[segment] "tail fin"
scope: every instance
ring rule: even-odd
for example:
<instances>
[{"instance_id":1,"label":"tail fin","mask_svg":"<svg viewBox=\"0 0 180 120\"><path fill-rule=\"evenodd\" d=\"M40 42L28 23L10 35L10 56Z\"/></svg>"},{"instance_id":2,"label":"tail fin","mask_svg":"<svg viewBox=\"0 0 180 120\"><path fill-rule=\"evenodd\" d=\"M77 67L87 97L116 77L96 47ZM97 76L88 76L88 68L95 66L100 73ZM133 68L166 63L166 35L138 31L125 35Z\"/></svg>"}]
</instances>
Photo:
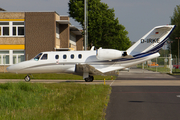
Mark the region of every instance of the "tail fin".
<instances>
[{"instance_id":1,"label":"tail fin","mask_svg":"<svg viewBox=\"0 0 180 120\"><path fill-rule=\"evenodd\" d=\"M140 53L158 52L167 40L169 36L175 27L175 25L162 25L164 26L159 26L155 27L149 32L145 35L133 45L126 51L128 55L132 55L132 56L136 55Z\"/></svg>"}]
</instances>

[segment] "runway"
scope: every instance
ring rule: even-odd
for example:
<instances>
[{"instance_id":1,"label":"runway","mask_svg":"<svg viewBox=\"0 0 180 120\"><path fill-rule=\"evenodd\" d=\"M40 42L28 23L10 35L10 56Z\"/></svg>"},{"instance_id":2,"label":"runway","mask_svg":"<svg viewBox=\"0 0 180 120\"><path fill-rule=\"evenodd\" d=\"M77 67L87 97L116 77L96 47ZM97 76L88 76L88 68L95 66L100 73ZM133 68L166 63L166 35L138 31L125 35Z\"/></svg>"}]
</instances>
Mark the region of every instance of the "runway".
<instances>
[{"instance_id":1,"label":"runway","mask_svg":"<svg viewBox=\"0 0 180 120\"><path fill-rule=\"evenodd\" d=\"M121 87L117 86L113 86L112 88L112 92L110 96L110 102L106 111L106 120L179 120L180 118L180 113L179 115L180 107L180 87L178 86L155 86L157 87L151 86L130 86L126 87L122 86Z\"/></svg>"},{"instance_id":2,"label":"runway","mask_svg":"<svg viewBox=\"0 0 180 120\"><path fill-rule=\"evenodd\" d=\"M131 72L127 72L123 71L119 73L119 77L111 84L112 88L112 91L110 97L110 101L107 108L106 113L106 120L179 120L180 118L180 113L179 115L180 107L180 81L179 77L170 76L170 75L147 71L142 72L142 70L138 69L132 69L132 71Z\"/></svg>"}]
</instances>

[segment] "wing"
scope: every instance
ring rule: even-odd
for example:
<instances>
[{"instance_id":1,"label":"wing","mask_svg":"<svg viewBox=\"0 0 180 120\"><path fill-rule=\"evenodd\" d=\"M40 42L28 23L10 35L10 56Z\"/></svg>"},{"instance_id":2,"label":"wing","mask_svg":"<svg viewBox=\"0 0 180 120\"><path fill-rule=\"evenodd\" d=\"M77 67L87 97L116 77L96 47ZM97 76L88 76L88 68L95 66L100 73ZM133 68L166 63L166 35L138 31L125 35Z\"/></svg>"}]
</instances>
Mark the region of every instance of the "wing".
<instances>
[{"instance_id":1,"label":"wing","mask_svg":"<svg viewBox=\"0 0 180 120\"><path fill-rule=\"evenodd\" d=\"M78 73L82 73L86 72L92 74L98 75L102 75L109 72L121 69L124 69L126 67L122 67L120 66L115 64L107 67L101 68L96 68L88 64L77 64L76 67L75 72Z\"/></svg>"},{"instance_id":2,"label":"wing","mask_svg":"<svg viewBox=\"0 0 180 120\"><path fill-rule=\"evenodd\" d=\"M92 66L87 64L76 64L75 72L78 73L85 73L86 72L91 74L102 75L103 73L95 68L95 67Z\"/></svg>"}]
</instances>

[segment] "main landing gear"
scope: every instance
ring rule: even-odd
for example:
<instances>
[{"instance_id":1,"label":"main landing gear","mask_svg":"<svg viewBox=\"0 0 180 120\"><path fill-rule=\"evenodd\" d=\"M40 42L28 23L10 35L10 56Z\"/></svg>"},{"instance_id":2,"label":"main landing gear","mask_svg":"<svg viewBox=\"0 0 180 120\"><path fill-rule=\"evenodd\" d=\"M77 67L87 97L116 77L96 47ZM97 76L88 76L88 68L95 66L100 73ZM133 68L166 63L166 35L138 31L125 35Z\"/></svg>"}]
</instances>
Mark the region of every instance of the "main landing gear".
<instances>
[{"instance_id":1,"label":"main landing gear","mask_svg":"<svg viewBox=\"0 0 180 120\"><path fill-rule=\"evenodd\" d=\"M94 79L94 77L89 75L90 76L84 79L86 83L87 82L92 82Z\"/></svg>"},{"instance_id":2,"label":"main landing gear","mask_svg":"<svg viewBox=\"0 0 180 120\"><path fill-rule=\"evenodd\" d=\"M31 79L29 75L28 75L23 79L27 82L29 82Z\"/></svg>"}]
</instances>

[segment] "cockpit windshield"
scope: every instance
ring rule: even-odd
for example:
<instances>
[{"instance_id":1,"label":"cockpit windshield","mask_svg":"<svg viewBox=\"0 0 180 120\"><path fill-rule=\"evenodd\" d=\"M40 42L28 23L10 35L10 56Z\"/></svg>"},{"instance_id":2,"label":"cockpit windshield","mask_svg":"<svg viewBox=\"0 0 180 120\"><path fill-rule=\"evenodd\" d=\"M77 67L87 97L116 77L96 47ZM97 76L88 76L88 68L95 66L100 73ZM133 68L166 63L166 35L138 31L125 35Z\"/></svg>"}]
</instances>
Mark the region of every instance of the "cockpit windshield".
<instances>
[{"instance_id":1,"label":"cockpit windshield","mask_svg":"<svg viewBox=\"0 0 180 120\"><path fill-rule=\"evenodd\" d=\"M42 54L43 53L39 53L38 55L34 57L34 60L38 61L40 58Z\"/></svg>"}]
</instances>

